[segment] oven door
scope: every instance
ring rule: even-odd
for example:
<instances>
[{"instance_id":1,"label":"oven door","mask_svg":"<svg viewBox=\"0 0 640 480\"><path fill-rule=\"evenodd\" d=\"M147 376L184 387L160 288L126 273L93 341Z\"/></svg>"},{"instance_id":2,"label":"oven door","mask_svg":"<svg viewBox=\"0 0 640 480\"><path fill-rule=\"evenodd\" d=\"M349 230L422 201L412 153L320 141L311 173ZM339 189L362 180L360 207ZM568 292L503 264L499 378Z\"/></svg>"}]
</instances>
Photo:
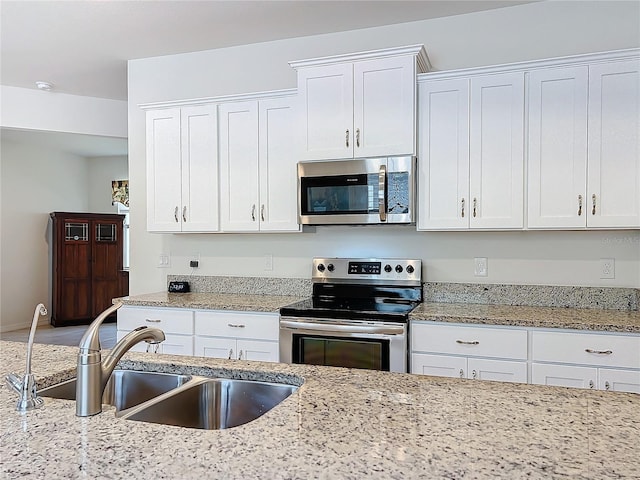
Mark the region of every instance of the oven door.
<instances>
[{"instance_id":1,"label":"oven door","mask_svg":"<svg viewBox=\"0 0 640 480\"><path fill-rule=\"evenodd\" d=\"M401 323L358 321L326 319L287 317L280 317L280 361L286 363L306 364L368 369L407 373L407 324Z\"/></svg>"}]
</instances>

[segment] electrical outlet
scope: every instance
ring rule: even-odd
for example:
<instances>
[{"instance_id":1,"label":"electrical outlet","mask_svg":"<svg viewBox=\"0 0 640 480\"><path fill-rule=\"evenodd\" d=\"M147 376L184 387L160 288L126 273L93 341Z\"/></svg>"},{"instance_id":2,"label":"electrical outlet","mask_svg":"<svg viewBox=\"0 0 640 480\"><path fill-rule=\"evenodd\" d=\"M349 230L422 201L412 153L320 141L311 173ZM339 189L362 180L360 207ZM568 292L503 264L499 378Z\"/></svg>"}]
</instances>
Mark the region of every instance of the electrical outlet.
<instances>
[{"instance_id":1,"label":"electrical outlet","mask_svg":"<svg viewBox=\"0 0 640 480\"><path fill-rule=\"evenodd\" d=\"M191 257L189 264L190 267L193 268L199 268L200 258L200 254L198 253L194 253Z\"/></svg>"},{"instance_id":2,"label":"electrical outlet","mask_svg":"<svg viewBox=\"0 0 640 480\"><path fill-rule=\"evenodd\" d=\"M600 273L601 271L600 278L603 279L615 279L615 258L600 258Z\"/></svg>"},{"instance_id":3,"label":"electrical outlet","mask_svg":"<svg viewBox=\"0 0 640 480\"><path fill-rule=\"evenodd\" d=\"M480 276L484 277L488 276L488 259L485 257L475 257L474 260L474 276Z\"/></svg>"},{"instance_id":4,"label":"electrical outlet","mask_svg":"<svg viewBox=\"0 0 640 480\"><path fill-rule=\"evenodd\" d=\"M171 265L171 259L170 254L160 254L158 258L158 262L157 267L160 268L169 268Z\"/></svg>"},{"instance_id":5,"label":"electrical outlet","mask_svg":"<svg viewBox=\"0 0 640 480\"><path fill-rule=\"evenodd\" d=\"M268 254L264 256L264 270L267 271L272 271L273 269L273 256L270 254Z\"/></svg>"}]
</instances>

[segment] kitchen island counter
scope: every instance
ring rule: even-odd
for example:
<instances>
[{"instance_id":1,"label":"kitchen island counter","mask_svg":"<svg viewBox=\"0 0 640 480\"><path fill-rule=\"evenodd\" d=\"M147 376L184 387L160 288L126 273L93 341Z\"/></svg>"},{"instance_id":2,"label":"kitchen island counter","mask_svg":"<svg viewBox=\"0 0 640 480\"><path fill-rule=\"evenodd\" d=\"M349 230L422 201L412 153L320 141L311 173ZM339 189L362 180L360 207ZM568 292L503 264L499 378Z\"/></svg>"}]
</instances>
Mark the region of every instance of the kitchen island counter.
<instances>
[{"instance_id":1,"label":"kitchen island counter","mask_svg":"<svg viewBox=\"0 0 640 480\"><path fill-rule=\"evenodd\" d=\"M298 391L268 413L249 424L225 430L197 430L118 419L110 406L101 414L87 418L76 418L74 402L47 398L43 408L22 415L15 411L16 394L3 384L0 388L2 439L0 449L2 478L115 478L334 479L377 479L448 478L465 479L567 478L580 479L639 478L640 395L517 384L508 384L338 368L223 360L138 353L128 353L120 364L123 368L288 381L302 383ZM35 344L32 369L42 387L73 375L77 348ZM25 344L0 341L2 373L24 370Z\"/></svg>"}]
</instances>

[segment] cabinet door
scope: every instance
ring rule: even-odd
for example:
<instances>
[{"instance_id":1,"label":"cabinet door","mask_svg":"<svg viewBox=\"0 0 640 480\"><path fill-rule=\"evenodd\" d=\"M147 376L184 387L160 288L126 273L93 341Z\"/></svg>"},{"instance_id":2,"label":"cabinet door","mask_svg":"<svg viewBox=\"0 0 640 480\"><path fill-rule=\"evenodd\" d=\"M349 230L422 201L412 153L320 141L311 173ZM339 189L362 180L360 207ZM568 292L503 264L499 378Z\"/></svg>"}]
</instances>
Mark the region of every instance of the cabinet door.
<instances>
[{"instance_id":1,"label":"cabinet door","mask_svg":"<svg viewBox=\"0 0 640 480\"><path fill-rule=\"evenodd\" d=\"M529 74L528 132L528 228L586 227L588 204L586 194L587 158L587 110L588 68L584 67L537 69Z\"/></svg>"},{"instance_id":2,"label":"cabinet door","mask_svg":"<svg viewBox=\"0 0 640 480\"><path fill-rule=\"evenodd\" d=\"M640 393L640 370L633 371L629 370L624 370L601 368L598 372L598 388L602 390L613 391Z\"/></svg>"},{"instance_id":3,"label":"cabinet door","mask_svg":"<svg viewBox=\"0 0 640 480\"><path fill-rule=\"evenodd\" d=\"M279 362L279 346L278 342L255 341L237 339L237 358L241 360L272 362Z\"/></svg>"},{"instance_id":4,"label":"cabinet door","mask_svg":"<svg viewBox=\"0 0 640 480\"><path fill-rule=\"evenodd\" d=\"M640 227L640 60L630 60L589 66L588 154L588 204L587 227L629 227L636 228Z\"/></svg>"},{"instance_id":5,"label":"cabinet door","mask_svg":"<svg viewBox=\"0 0 640 480\"><path fill-rule=\"evenodd\" d=\"M123 222L112 220L95 220L90 223L92 240L91 247L91 270L92 316L96 316L112 305L112 299L120 295L120 273L122 269L123 247L122 235L123 231Z\"/></svg>"},{"instance_id":6,"label":"cabinet door","mask_svg":"<svg viewBox=\"0 0 640 480\"><path fill-rule=\"evenodd\" d=\"M390 57L392 58L358 61L353 64L353 99L354 157L382 156L387 155L415 155L416 91L415 56Z\"/></svg>"},{"instance_id":7,"label":"cabinet door","mask_svg":"<svg viewBox=\"0 0 640 480\"><path fill-rule=\"evenodd\" d=\"M220 180L221 226L223 231L228 232L259 231L259 201L258 140L258 113L256 101L247 101L219 105L220 141Z\"/></svg>"},{"instance_id":8,"label":"cabinet door","mask_svg":"<svg viewBox=\"0 0 640 480\"><path fill-rule=\"evenodd\" d=\"M206 105L202 106L187 107L181 108L181 145L182 173L181 210L182 232L212 232L218 230L218 181L217 126L216 105Z\"/></svg>"},{"instance_id":9,"label":"cabinet door","mask_svg":"<svg viewBox=\"0 0 640 480\"><path fill-rule=\"evenodd\" d=\"M165 339L158 347L158 353L176 355L194 356L193 339L193 335L181 335L165 334ZM149 351L153 352L153 345L150 345ZM146 352L147 343L143 342Z\"/></svg>"},{"instance_id":10,"label":"cabinet door","mask_svg":"<svg viewBox=\"0 0 640 480\"><path fill-rule=\"evenodd\" d=\"M524 177L524 73L506 73L472 78L470 100L470 228L488 229L495 228L514 229L523 227Z\"/></svg>"},{"instance_id":11,"label":"cabinet door","mask_svg":"<svg viewBox=\"0 0 640 480\"><path fill-rule=\"evenodd\" d=\"M338 64L334 65L302 68L298 70L299 119L301 131L302 145L301 160L338 159L352 157L354 141L353 122L353 69L352 64Z\"/></svg>"},{"instance_id":12,"label":"cabinet door","mask_svg":"<svg viewBox=\"0 0 640 480\"><path fill-rule=\"evenodd\" d=\"M67 218L59 222L56 243L56 261L53 270L57 279L55 283L55 303L53 315L53 324L57 326L62 325L68 321L76 321L91 318L93 313L92 296L91 255L91 238L93 234L90 220L79 218Z\"/></svg>"},{"instance_id":13,"label":"cabinet door","mask_svg":"<svg viewBox=\"0 0 640 480\"><path fill-rule=\"evenodd\" d=\"M181 230L181 158L180 109L176 108L147 111L146 116L147 206L147 230L152 231L174 232Z\"/></svg>"},{"instance_id":14,"label":"cabinet door","mask_svg":"<svg viewBox=\"0 0 640 480\"><path fill-rule=\"evenodd\" d=\"M261 231L301 231L297 219L297 171L296 167L298 159L297 151L293 146L296 141L294 137L294 114L293 109L294 99L291 97L259 100L259 139L260 205L259 211Z\"/></svg>"},{"instance_id":15,"label":"cabinet door","mask_svg":"<svg viewBox=\"0 0 640 480\"><path fill-rule=\"evenodd\" d=\"M418 85L418 173L418 190L419 214L417 226L419 230L442 229L466 229L469 225L469 82L466 78L425 82Z\"/></svg>"},{"instance_id":16,"label":"cabinet door","mask_svg":"<svg viewBox=\"0 0 640 480\"><path fill-rule=\"evenodd\" d=\"M419 354L415 353L411 355L411 373L427 375L448 377L455 378L467 378L467 358L461 357L439 355Z\"/></svg>"},{"instance_id":17,"label":"cabinet door","mask_svg":"<svg viewBox=\"0 0 640 480\"><path fill-rule=\"evenodd\" d=\"M506 382L527 383L527 361L520 362L496 360L472 358L468 358L467 365L468 373L467 371L468 378L483 380Z\"/></svg>"},{"instance_id":18,"label":"cabinet door","mask_svg":"<svg viewBox=\"0 0 640 480\"><path fill-rule=\"evenodd\" d=\"M597 376L597 368L591 367L532 363L532 374L531 383L542 385L592 389L596 388Z\"/></svg>"},{"instance_id":19,"label":"cabinet door","mask_svg":"<svg viewBox=\"0 0 640 480\"><path fill-rule=\"evenodd\" d=\"M237 357L236 339L219 337L208 337L194 336L194 355L199 356L212 358L231 359L236 359Z\"/></svg>"}]
</instances>

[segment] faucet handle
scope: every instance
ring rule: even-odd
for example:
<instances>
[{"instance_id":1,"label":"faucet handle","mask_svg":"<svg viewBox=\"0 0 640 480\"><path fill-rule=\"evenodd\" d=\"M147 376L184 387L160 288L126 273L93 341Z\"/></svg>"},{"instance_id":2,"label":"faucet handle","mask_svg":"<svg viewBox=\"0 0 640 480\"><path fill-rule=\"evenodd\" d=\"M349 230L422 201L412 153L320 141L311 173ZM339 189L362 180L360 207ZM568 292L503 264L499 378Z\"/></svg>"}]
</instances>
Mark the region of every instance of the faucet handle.
<instances>
[{"instance_id":1,"label":"faucet handle","mask_svg":"<svg viewBox=\"0 0 640 480\"><path fill-rule=\"evenodd\" d=\"M21 382L17 374L11 373L5 377L8 384L20 395L16 407L18 411L23 412L41 407L44 403L43 399L37 396L35 376L32 374L25 374Z\"/></svg>"}]
</instances>

